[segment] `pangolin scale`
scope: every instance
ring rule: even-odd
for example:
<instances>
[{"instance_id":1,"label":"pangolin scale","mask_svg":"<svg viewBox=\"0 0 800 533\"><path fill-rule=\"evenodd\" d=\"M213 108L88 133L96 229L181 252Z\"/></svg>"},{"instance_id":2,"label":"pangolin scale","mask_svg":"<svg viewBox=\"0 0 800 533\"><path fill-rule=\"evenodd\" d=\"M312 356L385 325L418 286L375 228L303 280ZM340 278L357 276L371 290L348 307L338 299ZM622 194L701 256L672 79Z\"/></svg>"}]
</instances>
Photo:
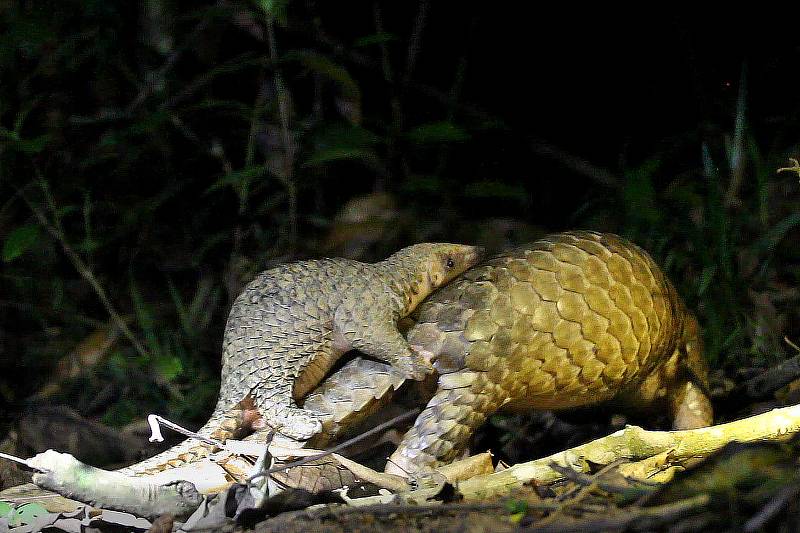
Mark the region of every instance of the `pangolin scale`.
<instances>
[{"instance_id":1,"label":"pangolin scale","mask_svg":"<svg viewBox=\"0 0 800 533\"><path fill-rule=\"evenodd\" d=\"M406 476L452 460L464 451L474 430L492 414L502 410L561 409L615 400L628 409L639 410L662 406L667 408L676 428L700 427L712 423L712 408L707 396L707 374L697 322L651 257L639 247L615 235L581 231L556 234L499 255L472 268L435 293L418 307L406 339L416 352L431 360L438 374L438 388L387 464L386 471ZM405 374L394 367L358 358L326 379L306 400L304 407L323 423L323 431L312 443L325 443L371 412L401 384ZM328 489L338 484L338 474L321 469L318 478L308 468L299 473L286 472L282 481L312 489ZM152 465L176 454L168 451L146 463Z\"/></svg>"},{"instance_id":2,"label":"pangolin scale","mask_svg":"<svg viewBox=\"0 0 800 533\"><path fill-rule=\"evenodd\" d=\"M474 430L498 410L563 409L616 400L629 409L640 410L661 403L666 405L676 428L700 427L712 423L712 408L707 396L707 371L696 319L689 313L674 288L649 255L639 247L615 235L576 231L552 235L536 242L503 253L472 268L425 301L414 314L415 324L407 333L408 342L419 352L429 354L439 375L437 391L388 461L386 471L405 475L450 461L463 452Z\"/></svg>"}]
</instances>

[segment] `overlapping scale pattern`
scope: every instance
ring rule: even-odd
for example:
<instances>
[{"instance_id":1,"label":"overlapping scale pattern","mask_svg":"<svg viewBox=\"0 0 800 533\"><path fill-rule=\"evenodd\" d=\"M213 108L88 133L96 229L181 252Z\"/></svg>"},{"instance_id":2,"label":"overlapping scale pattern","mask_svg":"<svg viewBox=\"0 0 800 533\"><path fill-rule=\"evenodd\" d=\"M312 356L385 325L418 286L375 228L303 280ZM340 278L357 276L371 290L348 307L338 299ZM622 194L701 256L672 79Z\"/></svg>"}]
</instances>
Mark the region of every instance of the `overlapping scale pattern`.
<instances>
[{"instance_id":1,"label":"overlapping scale pattern","mask_svg":"<svg viewBox=\"0 0 800 533\"><path fill-rule=\"evenodd\" d=\"M409 343L434 354L440 378L438 392L394 454L387 470L397 473L448 460L461 450L474 428L503 406L556 409L587 405L607 400L626 390L633 389L676 354L687 314L673 287L646 252L618 236L590 232L566 232L502 254L470 270L421 305L416 315L417 325L408 332Z\"/></svg>"},{"instance_id":2,"label":"overlapping scale pattern","mask_svg":"<svg viewBox=\"0 0 800 533\"><path fill-rule=\"evenodd\" d=\"M377 400L398 384L387 376L365 375L364 367L349 373L342 372L336 385L324 389L328 395L316 402L308 402L316 411L301 408L295 403L318 385L342 353L355 348L370 356L392 365L392 373L407 378L422 379L432 368L422 356L412 351L398 329L397 322L411 311L434 289L475 264L481 251L471 246L443 243L420 243L400 250L385 260L373 265L345 259L329 259L302 261L280 265L258 275L235 300L230 312L223 341L223 361L219 399L211 418L198 432L204 436L212 435L240 402L249 398L267 426L294 440L304 441L321 432L336 433L378 406ZM159 460L179 454L189 457L190 444L182 444L159 456ZM138 472L143 462L128 469Z\"/></svg>"}]
</instances>

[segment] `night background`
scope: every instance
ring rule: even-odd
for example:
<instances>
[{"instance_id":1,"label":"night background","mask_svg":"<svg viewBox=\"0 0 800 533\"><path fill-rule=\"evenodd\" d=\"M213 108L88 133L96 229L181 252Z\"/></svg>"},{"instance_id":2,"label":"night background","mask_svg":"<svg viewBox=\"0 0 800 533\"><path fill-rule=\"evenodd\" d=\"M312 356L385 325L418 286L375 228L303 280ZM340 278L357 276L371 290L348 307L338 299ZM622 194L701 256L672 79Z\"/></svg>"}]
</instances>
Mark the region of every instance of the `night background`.
<instances>
[{"instance_id":1,"label":"night background","mask_svg":"<svg viewBox=\"0 0 800 533\"><path fill-rule=\"evenodd\" d=\"M569 9L550 13L518 3L269 1L18 2L0 0L0 423L4 434L26 419L22 449L57 446L50 433L72 431L79 421L123 428L153 411L189 425L203 423L216 398L221 341L228 309L241 288L262 270L293 259L338 255L373 262L408 244L426 241L465 242L497 251L558 231L578 228L619 233L647 249L664 268L702 325L714 384L732 387L762 369L796 355L800 322L799 263L800 187L797 171L777 172L800 156L797 21L778 13L751 14L727 8L710 14ZM723 420L752 412L717 404ZM101 462L134 458L122 450Z\"/></svg>"}]
</instances>

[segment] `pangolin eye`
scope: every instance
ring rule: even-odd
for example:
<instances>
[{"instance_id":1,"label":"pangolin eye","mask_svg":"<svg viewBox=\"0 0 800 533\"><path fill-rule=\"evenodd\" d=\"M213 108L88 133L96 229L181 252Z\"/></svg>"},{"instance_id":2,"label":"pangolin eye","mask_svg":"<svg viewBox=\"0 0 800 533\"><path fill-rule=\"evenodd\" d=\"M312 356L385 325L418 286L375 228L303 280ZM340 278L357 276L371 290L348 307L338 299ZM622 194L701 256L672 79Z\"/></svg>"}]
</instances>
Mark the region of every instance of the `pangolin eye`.
<instances>
[{"instance_id":1,"label":"pangolin eye","mask_svg":"<svg viewBox=\"0 0 800 533\"><path fill-rule=\"evenodd\" d=\"M448 269L452 269L455 265L455 263L453 259L449 257L447 259L446 265Z\"/></svg>"}]
</instances>

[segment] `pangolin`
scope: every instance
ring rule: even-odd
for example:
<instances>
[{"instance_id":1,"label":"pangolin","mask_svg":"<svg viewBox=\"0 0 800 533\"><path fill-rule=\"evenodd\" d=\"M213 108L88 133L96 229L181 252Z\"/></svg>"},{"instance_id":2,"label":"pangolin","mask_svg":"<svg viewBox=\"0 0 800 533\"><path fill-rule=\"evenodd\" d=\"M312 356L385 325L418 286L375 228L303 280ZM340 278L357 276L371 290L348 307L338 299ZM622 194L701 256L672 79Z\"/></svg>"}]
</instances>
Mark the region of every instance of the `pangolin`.
<instances>
[{"instance_id":1,"label":"pangolin","mask_svg":"<svg viewBox=\"0 0 800 533\"><path fill-rule=\"evenodd\" d=\"M615 235L580 230L552 235L498 255L466 271L421 304L410 318L415 322L407 332L408 343L432 362L438 374L438 388L387 464L386 471L406 476L450 461L462 453L475 429L490 415L501 410L558 409L590 405L612 400L634 411L666 406L676 428L700 427L712 423L712 408L707 396L707 374L697 322L651 257L641 248ZM316 444L331 439L371 412L402 383L403 375L396 368L357 358L328 378L307 397L304 406L324 421L323 434L315 437ZM340 475L330 469L307 469L285 475L282 481L317 490L335 487Z\"/></svg>"},{"instance_id":2,"label":"pangolin","mask_svg":"<svg viewBox=\"0 0 800 533\"><path fill-rule=\"evenodd\" d=\"M388 363L405 378L421 379L433 370L429 362L413 351L397 328L398 320L408 315L429 294L477 262L482 251L477 247L444 243L422 243L404 248L382 262L371 264L345 259L320 259L284 264L259 274L234 301L224 332L220 395L217 404L208 421L197 433L223 441L239 425L243 402L258 410L266 426L296 440L306 440L323 429L319 416L296 406L295 399L301 398L314 388L343 353L352 349ZM207 453L207 447L185 442L145 461L122 470L128 474L158 470L169 461L173 467Z\"/></svg>"},{"instance_id":3,"label":"pangolin","mask_svg":"<svg viewBox=\"0 0 800 533\"><path fill-rule=\"evenodd\" d=\"M613 399L634 410L665 403L676 428L702 427L712 423L712 408L707 395L707 374L697 322L651 257L639 247L615 235L583 231L559 233L499 255L474 267L427 299L414 314L415 325L406 333L409 345L432 360L438 374L438 389L387 463L386 472L407 475L451 461L463 452L473 431L498 410L559 409L590 405Z\"/></svg>"}]
</instances>

